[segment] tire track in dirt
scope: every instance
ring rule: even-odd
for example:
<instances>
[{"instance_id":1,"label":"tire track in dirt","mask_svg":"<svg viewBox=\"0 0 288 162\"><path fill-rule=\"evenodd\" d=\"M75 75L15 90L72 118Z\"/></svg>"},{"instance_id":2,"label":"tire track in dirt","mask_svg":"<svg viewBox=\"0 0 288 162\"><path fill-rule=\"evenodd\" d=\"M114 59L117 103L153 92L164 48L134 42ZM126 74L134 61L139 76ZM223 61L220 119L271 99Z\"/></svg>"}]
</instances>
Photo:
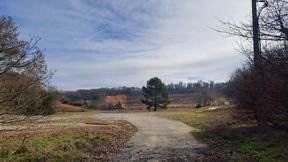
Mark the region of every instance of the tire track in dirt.
<instances>
[{"instance_id":1,"label":"tire track in dirt","mask_svg":"<svg viewBox=\"0 0 288 162\"><path fill-rule=\"evenodd\" d=\"M131 123L137 127L138 131L130 140L126 145L122 152L117 155L114 161L200 161L203 156L201 153L205 152L206 146L193 137L191 133L192 128L189 126L181 122L166 119L155 116L155 113L98 113L95 117L106 120L125 120Z\"/></svg>"}]
</instances>

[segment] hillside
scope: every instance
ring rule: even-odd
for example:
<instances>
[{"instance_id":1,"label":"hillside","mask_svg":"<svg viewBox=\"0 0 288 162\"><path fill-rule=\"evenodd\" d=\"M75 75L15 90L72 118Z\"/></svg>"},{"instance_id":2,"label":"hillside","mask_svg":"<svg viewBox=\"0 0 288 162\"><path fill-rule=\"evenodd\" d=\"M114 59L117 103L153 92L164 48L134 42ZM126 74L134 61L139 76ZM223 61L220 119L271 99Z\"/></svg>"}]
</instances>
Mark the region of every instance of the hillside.
<instances>
[{"instance_id":1,"label":"hillside","mask_svg":"<svg viewBox=\"0 0 288 162\"><path fill-rule=\"evenodd\" d=\"M110 107L121 103L121 106L126 109L145 109L145 105L142 104L141 99L143 99L142 93L142 89L137 87L120 87L116 88L105 88L85 90L69 91L65 91L61 93L61 99L62 103L66 103L72 105L79 106L87 108L100 109L114 109ZM171 103L167 106L173 108L178 108L182 107L187 108L195 107L198 105L204 106L211 105L223 105L227 100L224 95L225 83L219 83L199 81L194 83L186 83L180 82L176 84L172 84L165 85L171 101Z\"/></svg>"}]
</instances>

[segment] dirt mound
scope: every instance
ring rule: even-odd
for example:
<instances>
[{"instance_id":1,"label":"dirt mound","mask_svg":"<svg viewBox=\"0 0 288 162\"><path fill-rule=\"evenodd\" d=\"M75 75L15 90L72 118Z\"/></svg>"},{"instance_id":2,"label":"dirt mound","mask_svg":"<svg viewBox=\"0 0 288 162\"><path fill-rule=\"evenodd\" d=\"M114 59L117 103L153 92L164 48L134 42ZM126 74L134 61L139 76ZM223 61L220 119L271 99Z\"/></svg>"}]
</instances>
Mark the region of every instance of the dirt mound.
<instances>
[{"instance_id":1,"label":"dirt mound","mask_svg":"<svg viewBox=\"0 0 288 162\"><path fill-rule=\"evenodd\" d=\"M58 112L85 112L85 109L84 109L80 107L66 104L63 104L59 102L57 102L55 106L55 111Z\"/></svg>"}]
</instances>

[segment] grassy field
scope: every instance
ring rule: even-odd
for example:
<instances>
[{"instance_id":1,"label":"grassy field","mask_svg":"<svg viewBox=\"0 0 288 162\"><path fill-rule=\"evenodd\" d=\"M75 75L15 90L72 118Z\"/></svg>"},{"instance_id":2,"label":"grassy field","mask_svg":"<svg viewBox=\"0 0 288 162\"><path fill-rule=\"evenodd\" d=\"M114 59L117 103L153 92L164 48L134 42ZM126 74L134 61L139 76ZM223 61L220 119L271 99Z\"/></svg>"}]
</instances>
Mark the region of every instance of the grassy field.
<instances>
[{"instance_id":1,"label":"grassy field","mask_svg":"<svg viewBox=\"0 0 288 162\"><path fill-rule=\"evenodd\" d=\"M207 108L172 111L163 112L158 116L181 121L193 127L194 128L191 133L200 140L209 145L209 150L207 153L207 160L224 161L257 161L264 162L283 161L288 161L288 132L271 129L268 133L262 134L258 134L256 131L256 122L252 120L237 119L233 117L237 111L235 108L226 106L227 107L213 108Z\"/></svg>"},{"instance_id":2,"label":"grassy field","mask_svg":"<svg viewBox=\"0 0 288 162\"><path fill-rule=\"evenodd\" d=\"M111 161L114 155L118 153L129 139L135 132L136 128L126 121L104 121L96 119L94 116L88 116L96 113L87 112L72 113L58 114L47 118L37 117L18 123L12 123L5 127L14 128L14 130L5 130L0 131L0 161L90 161L88 160L97 161Z\"/></svg>"}]
</instances>

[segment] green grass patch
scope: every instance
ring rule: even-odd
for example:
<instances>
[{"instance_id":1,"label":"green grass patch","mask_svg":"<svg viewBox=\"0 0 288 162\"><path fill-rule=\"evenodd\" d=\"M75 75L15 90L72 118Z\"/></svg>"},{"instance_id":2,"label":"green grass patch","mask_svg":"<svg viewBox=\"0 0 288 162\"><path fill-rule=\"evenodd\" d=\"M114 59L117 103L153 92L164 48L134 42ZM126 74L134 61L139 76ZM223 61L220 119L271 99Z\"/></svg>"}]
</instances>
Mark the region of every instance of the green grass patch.
<instances>
[{"instance_id":1,"label":"green grass patch","mask_svg":"<svg viewBox=\"0 0 288 162\"><path fill-rule=\"evenodd\" d=\"M283 162L288 160L287 148L288 142L287 136L287 132L286 132L271 130L271 131L265 134L250 134L252 135L246 137L242 137L243 142L239 143L241 142L236 143L238 146L236 151L242 154L246 154L253 157L258 161L262 162L283 161Z\"/></svg>"},{"instance_id":2,"label":"green grass patch","mask_svg":"<svg viewBox=\"0 0 288 162\"><path fill-rule=\"evenodd\" d=\"M46 161L50 162L63 161L73 161L77 162L84 161L109 161L122 149L124 145L133 135L137 131L136 127L125 121L95 121L85 118L84 123L103 123L102 125L81 127L75 128L66 128L64 127L35 129L15 131L2 131L0 135L0 161L17 161L38 162Z\"/></svg>"},{"instance_id":3,"label":"green grass patch","mask_svg":"<svg viewBox=\"0 0 288 162\"><path fill-rule=\"evenodd\" d=\"M12 139L8 141L2 141L0 151L0 161L59 161L81 160L81 153L85 150L90 149L105 142L105 138L99 135L92 132L81 132L73 131L69 132L65 131L58 134L52 134L48 136L40 137L32 137L26 139L23 145L22 144L23 138L20 137Z\"/></svg>"}]
</instances>

